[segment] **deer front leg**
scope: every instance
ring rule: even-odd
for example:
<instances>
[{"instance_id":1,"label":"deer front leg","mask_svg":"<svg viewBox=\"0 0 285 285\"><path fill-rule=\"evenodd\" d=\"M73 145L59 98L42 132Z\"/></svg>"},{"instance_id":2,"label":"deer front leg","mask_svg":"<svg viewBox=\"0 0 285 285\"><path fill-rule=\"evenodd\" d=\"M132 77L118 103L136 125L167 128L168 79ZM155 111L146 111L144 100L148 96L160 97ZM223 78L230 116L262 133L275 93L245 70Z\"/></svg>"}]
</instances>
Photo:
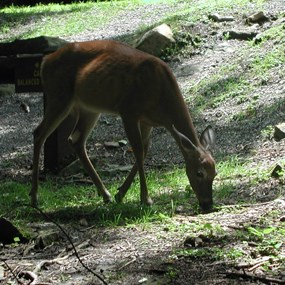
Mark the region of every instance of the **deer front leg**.
<instances>
[{"instance_id":1,"label":"deer front leg","mask_svg":"<svg viewBox=\"0 0 285 285\"><path fill-rule=\"evenodd\" d=\"M30 193L31 200L31 204L33 207L37 206L38 202L38 186L39 180L39 168L40 152L43 142L35 138L36 136L36 132L34 132L34 144L33 163L32 181L32 185Z\"/></svg>"},{"instance_id":2,"label":"deer front leg","mask_svg":"<svg viewBox=\"0 0 285 285\"><path fill-rule=\"evenodd\" d=\"M152 127L140 124L135 120L131 120L127 118L122 117L126 133L132 147L136 160L136 162L132 169L130 173L121 187L120 186L119 191L116 195L115 198L118 203L122 201L130 186L133 181L138 170L140 179L140 195L141 203L147 205L152 205L153 203L149 196L147 187L146 180L143 163L149 146L149 140Z\"/></svg>"},{"instance_id":3,"label":"deer front leg","mask_svg":"<svg viewBox=\"0 0 285 285\"><path fill-rule=\"evenodd\" d=\"M121 203L132 183L137 173L138 169L137 164L135 163L132 168L129 174L122 185L118 188L118 192L115 196L115 199L117 203Z\"/></svg>"},{"instance_id":4,"label":"deer front leg","mask_svg":"<svg viewBox=\"0 0 285 285\"><path fill-rule=\"evenodd\" d=\"M108 203L112 201L111 195L110 194L104 185L100 177L95 169L92 164L87 154L86 149L86 141L88 136L95 125L98 118L99 118L99 114L96 114L84 112L81 111L79 115L79 119L76 126L69 139L85 170L88 174L94 183L97 188L99 195L103 197L103 202Z\"/></svg>"}]
</instances>

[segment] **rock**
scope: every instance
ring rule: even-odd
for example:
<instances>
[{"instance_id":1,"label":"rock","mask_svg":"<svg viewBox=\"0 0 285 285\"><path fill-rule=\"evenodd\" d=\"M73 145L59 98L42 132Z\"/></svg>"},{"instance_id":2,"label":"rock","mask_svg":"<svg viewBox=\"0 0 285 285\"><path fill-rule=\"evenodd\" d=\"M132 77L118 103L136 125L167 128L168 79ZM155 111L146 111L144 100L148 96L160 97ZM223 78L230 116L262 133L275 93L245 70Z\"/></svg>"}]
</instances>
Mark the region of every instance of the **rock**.
<instances>
[{"instance_id":1,"label":"rock","mask_svg":"<svg viewBox=\"0 0 285 285\"><path fill-rule=\"evenodd\" d=\"M271 172L271 177L275 178L279 178L281 175L282 177L281 172L283 172L285 169L283 168L285 167L279 164L276 164Z\"/></svg>"},{"instance_id":2,"label":"rock","mask_svg":"<svg viewBox=\"0 0 285 285\"><path fill-rule=\"evenodd\" d=\"M123 139L119 141L118 142L120 146L126 146L128 143L128 141Z\"/></svg>"},{"instance_id":3,"label":"rock","mask_svg":"<svg viewBox=\"0 0 285 285\"><path fill-rule=\"evenodd\" d=\"M111 165L106 165L108 166L104 169L102 169L102 173L104 173L106 175L115 175L116 173L123 172L128 172L126 173L130 172L133 166L134 165L126 165L122 166L115 164L109 164Z\"/></svg>"},{"instance_id":4,"label":"rock","mask_svg":"<svg viewBox=\"0 0 285 285\"><path fill-rule=\"evenodd\" d=\"M260 12L258 12L253 14L248 17L247 16L246 23L250 24L252 23L256 23L261 24L269 20L269 18L267 16L266 17L262 11Z\"/></svg>"},{"instance_id":5,"label":"rock","mask_svg":"<svg viewBox=\"0 0 285 285\"><path fill-rule=\"evenodd\" d=\"M86 218L81 218L79 221L80 226L88 227L89 225L88 220L87 222Z\"/></svg>"},{"instance_id":6,"label":"rock","mask_svg":"<svg viewBox=\"0 0 285 285\"><path fill-rule=\"evenodd\" d=\"M186 65L181 65L177 67L177 70L175 74L178 77L189 76L194 74L195 73L200 71L199 67L196 65L192 64L188 64Z\"/></svg>"},{"instance_id":7,"label":"rock","mask_svg":"<svg viewBox=\"0 0 285 285\"><path fill-rule=\"evenodd\" d=\"M163 25L158 26L144 34L136 46L136 48L143 51L156 56L160 56L165 49L171 47L171 45L175 42L171 28L166 24L161 24Z\"/></svg>"},{"instance_id":8,"label":"rock","mask_svg":"<svg viewBox=\"0 0 285 285\"><path fill-rule=\"evenodd\" d=\"M197 236L199 237L187 237L184 242L184 246L187 247L202 247L204 243L203 238L202 240L201 236Z\"/></svg>"},{"instance_id":9,"label":"rock","mask_svg":"<svg viewBox=\"0 0 285 285\"><path fill-rule=\"evenodd\" d=\"M30 113L30 109L28 105L26 103L22 102L20 104L20 108L26 113Z\"/></svg>"},{"instance_id":10,"label":"rock","mask_svg":"<svg viewBox=\"0 0 285 285\"><path fill-rule=\"evenodd\" d=\"M223 36L224 36L228 39L246 40L251 40L255 38L258 34L256 31L252 30L234 30L224 31Z\"/></svg>"},{"instance_id":11,"label":"rock","mask_svg":"<svg viewBox=\"0 0 285 285\"><path fill-rule=\"evenodd\" d=\"M113 149L121 147L120 146L119 142L109 141L111 142L104 142L104 146L108 149Z\"/></svg>"},{"instance_id":12,"label":"rock","mask_svg":"<svg viewBox=\"0 0 285 285\"><path fill-rule=\"evenodd\" d=\"M274 131L274 139L277 141L279 141L285 138L285 122L280 124L279 124L275 126Z\"/></svg>"},{"instance_id":13,"label":"rock","mask_svg":"<svg viewBox=\"0 0 285 285\"><path fill-rule=\"evenodd\" d=\"M45 247L50 245L55 242L59 241L60 237L59 233L56 231L44 231L46 232L42 232L36 239L35 244L35 248L40 249L44 249Z\"/></svg>"},{"instance_id":14,"label":"rock","mask_svg":"<svg viewBox=\"0 0 285 285\"><path fill-rule=\"evenodd\" d=\"M3 266L0 266L0 281L3 281L5 279L4 276L5 270Z\"/></svg>"},{"instance_id":15,"label":"rock","mask_svg":"<svg viewBox=\"0 0 285 285\"><path fill-rule=\"evenodd\" d=\"M216 22L225 22L234 21L234 17L230 16L224 16L226 17L221 16L218 14L210 14L212 15L208 15L208 18L213 21Z\"/></svg>"}]
</instances>

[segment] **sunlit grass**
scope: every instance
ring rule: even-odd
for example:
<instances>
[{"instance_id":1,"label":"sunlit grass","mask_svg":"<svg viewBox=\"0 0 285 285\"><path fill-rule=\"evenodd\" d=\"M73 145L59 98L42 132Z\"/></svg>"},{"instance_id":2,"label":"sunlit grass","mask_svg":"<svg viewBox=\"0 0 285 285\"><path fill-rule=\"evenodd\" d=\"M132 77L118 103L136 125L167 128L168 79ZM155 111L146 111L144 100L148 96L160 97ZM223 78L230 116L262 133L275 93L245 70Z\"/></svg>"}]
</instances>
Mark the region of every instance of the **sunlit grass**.
<instances>
[{"instance_id":1,"label":"sunlit grass","mask_svg":"<svg viewBox=\"0 0 285 285\"><path fill-rule=\"evenodd\" d=\"M155 202L154 206L150 208L141 205L139 199L139 186L138 179L135 181L122 204L115 203L104 205L101 198L97 195L95 186L82 186L62 182L58 183L54 180L50 180L40 183L39 192L39 204L42 209L49 213L57 213L59 219L64 220L84 216L92 216L93 223L104 224L121 224L143 223L162 220L166 217L171 217L175 211L174 207L180 204L188 204L189 192L184 190L187 183L186 175L179 169L171 171L154 171L149 173L148 178L148 184L151 196ZM30 219L30 215L36 214L31 207L22 205L29 205L30 201L29 195L30 185L7 181L1 184L0 193L0 215L6 216L19 219L23 221ZM107 182L108 187L113 196L117 192L118 182ZM11 204L13 209L11 212Z\"/></svg>"},{"instance_id":2,"label":"sunlit grass","mask_svg":"<svg viewBox=\"0 0 285 285\"><path fill-rule=\"evenodd\" d=\"M28 6L19 7L13 6L1 9L1 16L3 19L3 23L0 28L0 40L10 41L14 39L25 39L44 35L49 36L65 37L68 36L91 32L109 22L120 13L135 9L139 6L161 3L166 3L170 5L176 5L174 0L145 1L143 0L130 0L128 1L114 1L82 2L64 5L60 4L47 4L49 5L38 4L32 7Z\"/></svg>"},{"instance_id":3,"label":"sunlit grass","mask_svg":"<svg viewBox=\"0 0 285 285\"><path fill-rule=\"evenodd\" d=\"M276 75L281 77L284 75L285 49L285 43L283 42L277 45L271 47L266 50L259 48L267 44L267 40L281 42L280 34L283 32L283 26L279 25L271 32L268 30L263 40L260 44L256 44L249 42L247 46L239 51L239 55L230 62L225 64L213 74L201 80L198 84L194 84L186 93L186 100L195 107L196 113L200 113L207 108L214 108L219 107L221 103L232 102L237 105L247 103L246 108L241 108L240 112L228 117L228 120L240 121L249 118L255 117L258 112L258 100L262 98L263 94L257 91L263 83L265 85L272 75L272 71ZM251 80L254 78L259 80Z\"/></svg>"},{"instance_id":4,"label":"sunlit grass","mask_svg":"<svg viewBox=\"0 0 285 285\"><path fill-rule=\"evenodd\" d=\"M64 180L59 183L54 179L49 179L45 182L40 182L39 193L39 204L42 209L47 212L57 216L58 219L66 220L79 218L83 216L92 218L92 222L101 225L119 225L147 223L163 221L168 218L175 216L177 208L181 207L187 209L192 212L198 212L198 204L197 199L189 184L184 168L175 168L172 170L152 170L147 173L147 181L150 194L155 203L151 208L140 205L139 180L137 177L129 190L122 204L113 203L105 205L102 200L97 194L96 187L91 185L85 186L65 182ZM241 181L246 180L249 186L266 181L270 178L269 169L260 170L258 166L252 167L236 156L224 160L217 165L218 175L214 182L214 199L217 204L226 202ZM22 206L30 204L30 198L28 194L30 189L30 184L24 184L6 181L1 184L0 191L0 215L18 219L25 221L30 219L30 215L35 216L35 211L31 208ZM108 181L108 177L103 177L109 190L113 197L124 178L122 176L120 181ZM243 196L240 200L236 200L237 204L243 202Z\"/></svg>"}]
</instances>

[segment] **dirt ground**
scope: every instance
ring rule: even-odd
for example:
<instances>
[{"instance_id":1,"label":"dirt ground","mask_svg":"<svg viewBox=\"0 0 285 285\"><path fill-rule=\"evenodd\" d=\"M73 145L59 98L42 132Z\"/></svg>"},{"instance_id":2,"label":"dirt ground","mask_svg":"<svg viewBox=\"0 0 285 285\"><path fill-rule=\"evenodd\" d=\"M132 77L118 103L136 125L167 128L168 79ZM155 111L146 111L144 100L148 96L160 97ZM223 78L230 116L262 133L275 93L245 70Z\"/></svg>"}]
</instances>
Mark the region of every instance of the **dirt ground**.
<instances>
[{"instance_id":1,"label":"dirt ground","mask_svg":"<svg viewBox=\"0 0 285 285\"><path fill-rule=\"evenodd\" d=\"M84 226L81 221L72 225L64 225L79 253L81 260L90 268L96 271L110 284L174 284L278 284L274 281L247 279L231 274L235 269L233 264L207 257L195 258L173 253L186 247L187 232L179 230L179 226L200 223L217 223L227 232L219 239L202 242L204 247L231 248L237 245L233 232L243 224L250 223L277 210L285 214L284 186L276 180L272 179L266 182L248 186L246 181L240 181L240 185L225 203L230 208L227 214L218 212L202 215L186 212L177 212L173 218L174 230L159 225L107 228L99 228ZM285 82L284 77L279 76L277 70L272 69L272 76L267 83L258 87L254 92L262 94L256 103L259 107L256 116L250 120L235 122L226 120L248 105L228 101L193 117L194 123L199 132L209 124L214 127L217 135L217 148L216 153L217 157L236 155L246 157L252 164L267 168L285 156L285 140L276 143L271 137L266 139L259 134L267 127L285 121ZM38 124L42 116L42 94L0 96L0 179L30 182L32 158L32 131ZM38 278L33 284L102 284L94 275L83 268L63 233L52 223L28 225L36 232L47 229L56 231L59 235L56 243L36 251L25 244L17 247L0 248L0 254L16 272L34 271ZM235 13L236 20L220 26L217 34L211 33L211 27L202 23L199 29L206 40L200 51L190 57L184 58L174 58L169 62L183 91L196 84L202 79L210 76L226 63L234 60L242 48L247 44L243 41L229 40L218 36L223 30L242 26L242 12ZM124 155L122 149L110 152L102 146L105 141L117 141L125 138L120 119L103 115L89 141L88 148L90 153L96 153L96 160L103 168L110 164L129 165L133 160L132 156ZM164 129L158 128L153 132L152 143L146 167L154 167L175 164L183 164L183 160L173 140ZM231 205L235 205L235 197L242 196L245 200L254 194L258 204L244 206L238 213L231 211ZM275 16L284 10L284 1L269 1L264 13ZM284 12L282 17L270 22L269 26L258 27L260 33L278 21L284 21ZM28 114L20 107L23 102L31 108ZM284 272L278 272L276 279L285 280ZM242 66L248 59L242 58L238 72L242 72ZM273 111L268 111L268 106L274 106ZM80 35L79 40L85 40L84 35ZM111 22L108 28L113 27Z\"/></svg>"}]
</instances>

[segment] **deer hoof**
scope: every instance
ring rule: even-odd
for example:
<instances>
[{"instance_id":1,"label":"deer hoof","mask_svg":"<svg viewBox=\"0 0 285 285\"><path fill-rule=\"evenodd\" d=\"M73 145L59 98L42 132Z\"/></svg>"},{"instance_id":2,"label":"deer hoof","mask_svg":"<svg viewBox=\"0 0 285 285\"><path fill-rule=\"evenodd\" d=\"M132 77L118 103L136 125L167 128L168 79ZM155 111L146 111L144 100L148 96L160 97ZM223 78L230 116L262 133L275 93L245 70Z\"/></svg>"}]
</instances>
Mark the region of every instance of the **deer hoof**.
<instances>
[{"instance_id":1,"label":"deer hoof","mask_svg":"<svg viewBox=\"0 0 285 285\"><path fill-rule=\"evenodd\" d=\"M103 200L105 204L113 203L112 202L112 198L110 194L106 195L105 194Z\"/></svg>"},{"instance_id":2,"label":"deer hoof","mask_svg":"<svg viewBox=\"0 0 285 285\"><path fill-rule=\"evenodd\" d=\"M115 196L115 201L118 203L122 203L123 199L123 198L120 193L119 191Z\"/></svg>"},{"instance_id":3,"label":"deer hoof","mask_svg":"<svg viewBox=\"0 0 285 285\"><path fill-rule=\"evenodd\" d=\"M38 206L38 201L37 197L31 197L31 206L35 208Z\"/></svg>"},{"instance_id":4,"label":"deer hoof","mask_svg":"<svg viewBox=\"0 0 285 285\"><path fill-rule=\"evenodd\" d=\"M153 201L152 200L150 197L145 197L147 198L142 198L141 201L142 204L148 206L152 206L153 205Z\"/></svg>"}]
</instances>

